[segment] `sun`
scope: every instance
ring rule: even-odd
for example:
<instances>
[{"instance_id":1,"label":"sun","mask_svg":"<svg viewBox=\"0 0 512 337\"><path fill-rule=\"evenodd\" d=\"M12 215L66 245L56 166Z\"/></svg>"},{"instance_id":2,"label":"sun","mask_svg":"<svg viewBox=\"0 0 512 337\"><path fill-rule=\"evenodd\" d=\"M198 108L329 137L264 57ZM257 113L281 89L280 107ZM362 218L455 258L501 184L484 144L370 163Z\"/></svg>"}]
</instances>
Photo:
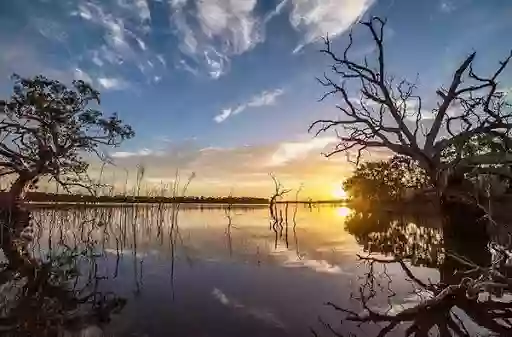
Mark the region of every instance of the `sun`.
<instances>
[{"instance_id":1,"label":"sun","mask_svg":"<svg viewBox=\"0 0 512 337\"><path fill-rule=\"evenodd\" d=\"M335 187L332 192L332 196L336 199L340 200L341 199L347 199L348 195L341 185L339 185Z\"/></svg>"},{"instance_id":2,"label":"sun","mask_svg":"<svg viewBox=\"0 0 512 337\"><path fill-rule=\"evenodd\" d=\"M336 215L342 218L348 217L348 216L352 214L352 210L350 208L346 207L337 207L335 211Z\"/></svg>"}]
</instances>

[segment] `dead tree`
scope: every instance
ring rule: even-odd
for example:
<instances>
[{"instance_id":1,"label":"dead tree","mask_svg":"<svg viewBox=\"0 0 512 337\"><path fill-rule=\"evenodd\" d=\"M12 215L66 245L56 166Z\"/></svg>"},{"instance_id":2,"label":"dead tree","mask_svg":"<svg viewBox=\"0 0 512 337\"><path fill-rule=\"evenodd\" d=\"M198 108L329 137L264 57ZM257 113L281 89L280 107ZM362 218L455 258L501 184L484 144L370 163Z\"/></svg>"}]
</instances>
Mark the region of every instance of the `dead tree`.
<instances>
[{"instance_id":1,"label":"dead tree","mask_svg":"<svg viewBox=\"0 0 512 337\"><path fill-rule=\"evenodd\" d=\"M269 174L273 181L274 185L274 192L270 199L269 206L270 217L273 219L277 219L278 214L277 213L276 201L291 191L291 189L285 189L281 182L276 178L274 174L271 173Z\"/></svg>"},{"instance_id":2,"label":"dead tree","mask_svg":"<svg viewBox=\"0 0 512 337\"><path fill-rule=\"evenodd\" d=\"M321 51L333 61L331 69L333 77L325 76L318 81L328 90L321 100L331 96L339 97L342 103L337 106L343 118L330 120L316 120L308 129L318 134L334 130L340 142L326 156L342 152L357 152L357 164L363 152L371 149L382 148L413 159L425 170L431 183L439 193L440 205L447 217L447 223L454 234L464 234L464 230L453 227L455 223L475 231L470 233L472 237L485 237L485 228L476 221L486 214L476 205L478 201L470 191L467 177L468 173L497 174L510 177L510 172L506 166L512 162L511 144L512 110L499 86L498 77L504 72L512 57L512 53L500 62L496 70L488 76L477 75L472 66L476 53L471 53L456 70L449 85L438 89L435 96L425 100L417 94L417 81L399 80L387 72L384 38L385 20L375 17L362 23L368 30L376 48L376 57L372 61L365 57L360 62L350 55L353 44L352 33L348 38L348 44L341 54L334 53L330 39L325 37L325 48ZM498 141L505 145L502 151L495 153L479 153L470 156L464 153L464 144L475 137L483 136ZM451 156L444 155L449 151Z\"/></svg>"},{"instance_id":3,"label":"dead tree","mask_svg":"<svg viewBox=\"0 0 512 337\"><path fill-rule=\"evenodd\" d=\"M371 61L366 58L359 62L351 58L350 53L353 43L352 34L349 34L349 43L341 55L334 53L329 37L325 38L325 48L320 51L329 56L333 63L331 69L335 79L324 74L324 79L317 79L328 91L321 99L334 95L342 100L337 107L342 113L343 118L334 120L317 120L309 128L318 134L334 129L340 141L327 156L346 151L356 150L358 160L364 151L374 148L385 148L395 153L410 157L418 162L427 172L433 184L438 187L441 182L441 173L448 170L460 170L474 165L508 163L512 161L512 154L488 156L477 156L461 158L462 147L456 156L447 162L443 160L443 152L450 147L462 144L475 136L484 134L503 141L509 150L512 143L509 132L512 128L512 112L503 92L499 90L498 78L504 71L512 57L512 53L501 62L495 72L489 76L482 76L475 73L472 66L476 53L470 54L461 64L454 74L450 84L437 90L437 98L430 98L426 101L416 93L417 83L406 80L398 80L387 72L385 57L384 34L385 20L375 17L360 23L368 29L376 47L376 60ZM348 82L356 88L357 94L353 94L347 87ZM427 110L426 104L431 105L433 100L437 101L436 105ZM343 133L337 132L341 126Z\"/></svg>"},{"instance_id":4,"label":"dead tree","mask_svg":"<svg viewBox=\"0 0 512 337\"><path fill-rule=\"evenodd\" d=\"M9 99L0 101L0 176L13 182L5 195L1 210L2 232L2 248L7 257L18 260L21 264L18 241L22 227L28 220L28 214L21 208L27 188L36 184L39 179L44 178L55 182L67 191L74 187L93 192L93 183L87 174L89 165L87 158L93 156L104 159L102 147L118 146L123 140L133 137L134 133L130 126L123 123L116 114L106 117L98 109L100 98L99 92L83 81L74 81L71 89L62 83L39 76L29 79L13 75L14 83L13 94Z\"/></svg>"}]
</instances>

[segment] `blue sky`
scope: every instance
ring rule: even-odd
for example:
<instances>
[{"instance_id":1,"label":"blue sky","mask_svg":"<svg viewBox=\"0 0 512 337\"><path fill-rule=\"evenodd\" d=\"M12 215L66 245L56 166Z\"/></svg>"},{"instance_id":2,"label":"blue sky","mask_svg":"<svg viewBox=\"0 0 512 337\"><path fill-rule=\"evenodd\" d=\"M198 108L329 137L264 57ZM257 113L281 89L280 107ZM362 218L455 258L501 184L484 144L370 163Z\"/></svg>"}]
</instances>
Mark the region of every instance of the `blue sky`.
<instances>
[{"instance_id":1,"label":"blue sky","mask_svg":"<svg viewBox=\"0 0 512 337\"><path fill-rule=\"evenodd\" d=\"M438 86L449 81L451 74L464 57L477 50L476 68L483 71L493 68L512 47L512 2L505 0L168 0L17 0L0 2L0 91L5 96L11 90L9 76L14 72L27 76L42 74L67 82L77 78L87 80L102 92L104 112L116 112L136 129L137 136L111 153L121 167L131 170L138 163L146 164L148 182L171 180L176 169L198 173L193 193L218 195L234 189L235 194L266 194L270 185L267 173L274 172L292 187L305 182L311 195L325 195L351 171L343 157L326 160L320 154L334 142L331 134L314 139L307 132L308 125L318 117L336 115L333 101L317 103L323 91L314 79L327 70L328 60L318 52L321 46L317 39L328 33L333 39L335 48L343 48L346 34L360 17L378 15L387 17L386 41L388 68L394 75L414 79L420 73L420 91L431 96ZM354 51L358 55L371 55L372 42L360 27L354 27L357 40ZM504 77L505 84L509 83L509 71Z\"/></svg>"}]
</instances>

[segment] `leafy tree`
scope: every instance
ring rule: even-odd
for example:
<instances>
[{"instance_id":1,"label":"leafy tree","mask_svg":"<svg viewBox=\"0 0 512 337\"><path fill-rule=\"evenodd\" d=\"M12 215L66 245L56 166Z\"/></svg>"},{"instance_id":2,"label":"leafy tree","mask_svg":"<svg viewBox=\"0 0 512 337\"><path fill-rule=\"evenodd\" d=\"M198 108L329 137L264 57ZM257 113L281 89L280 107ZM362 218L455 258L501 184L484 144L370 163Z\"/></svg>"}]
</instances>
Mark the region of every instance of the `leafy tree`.
<instances>
[{"instance_id":1,"label":"leafy tree","mask_svg":"<svg viewBox=\"0 0 512 337\"><path fill-rule=\"evenodd\" d=\"M106 117L98 109L100 98L99 92L83 81L74 81L70 89L58 81L39 76L29 79L14 75L14 92L8 100L0 100L0 177L7 177L12 183L0 207L0 219L2 223L1 238L1 246L4 254L12 265L17 267L27 275L35 273L37 263L27 251L23 233L30 224L29 212L23 209L21 202L25 196L25 191L42 177L52 180L67 190L73 186L78 186L92 191L91 182L87 174L89 164L86 157L91 155L103 158L101 146L117 146L124 140L135 136L132 128L121 121L116 114Z\"/></svg>"},{"instance_id":2,"label":"leafy tree","mask_svg":"<svg viewBox=\"0 0 512 337\"><path fill-rule=\"evenodd\" d=\"M395 200L401 199L405 194L408 189L420 189L428 186L428 177L425 172L418 164L407 157L401 156L394 156L390 160L364 163L357 167L353 175L344 182L344 188L354 201L363 201L369 204L376 202Z\"/></svg>"},{"instance_id":3,"label":"leafy tree","mask_svg":"<svg viewBox=\"0 0 512 337\"><path fill-rule=\"evenodd\" d=\"M100 102L100 93L83 81L74 81L70 89L58 81L51 80L43 76L37 76L33 78L24 78L14 75L14 93L8 100L0 100L0 177L12 177L13 182L9 191L11 202L21 199L26 188L42 177L48 177L66 189L72 186L90 187L87 172L89 165L84 157L92 154L102 158L101 146L117 146L124 140L135 136L132 128L121 121L116 114L106 117L97 109Z\"/></svg>"}]
</instances>

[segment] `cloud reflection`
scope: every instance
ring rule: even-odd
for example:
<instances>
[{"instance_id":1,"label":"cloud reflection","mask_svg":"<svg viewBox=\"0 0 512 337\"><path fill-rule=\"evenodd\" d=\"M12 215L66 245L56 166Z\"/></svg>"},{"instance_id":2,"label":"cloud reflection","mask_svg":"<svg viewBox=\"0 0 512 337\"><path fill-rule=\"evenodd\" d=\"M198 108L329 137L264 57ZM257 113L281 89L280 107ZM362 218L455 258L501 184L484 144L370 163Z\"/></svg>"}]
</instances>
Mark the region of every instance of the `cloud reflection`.
<instances>
[{"instance_id":1,"label":"cloud reflection","mask_svg":"<svg viewBox=\"0 0 512 337\"><path fill-rule=\"evenodd\" d=\"M265 309L258 308L247 306L237 301L236 299L230 298L221 290L217 288L214 288L211 293L214 299L221 303L223 305L239 311L253 318L282 329L286 328L285 327L284 323L273 313Z\"/></svg>"}]
</instances>

